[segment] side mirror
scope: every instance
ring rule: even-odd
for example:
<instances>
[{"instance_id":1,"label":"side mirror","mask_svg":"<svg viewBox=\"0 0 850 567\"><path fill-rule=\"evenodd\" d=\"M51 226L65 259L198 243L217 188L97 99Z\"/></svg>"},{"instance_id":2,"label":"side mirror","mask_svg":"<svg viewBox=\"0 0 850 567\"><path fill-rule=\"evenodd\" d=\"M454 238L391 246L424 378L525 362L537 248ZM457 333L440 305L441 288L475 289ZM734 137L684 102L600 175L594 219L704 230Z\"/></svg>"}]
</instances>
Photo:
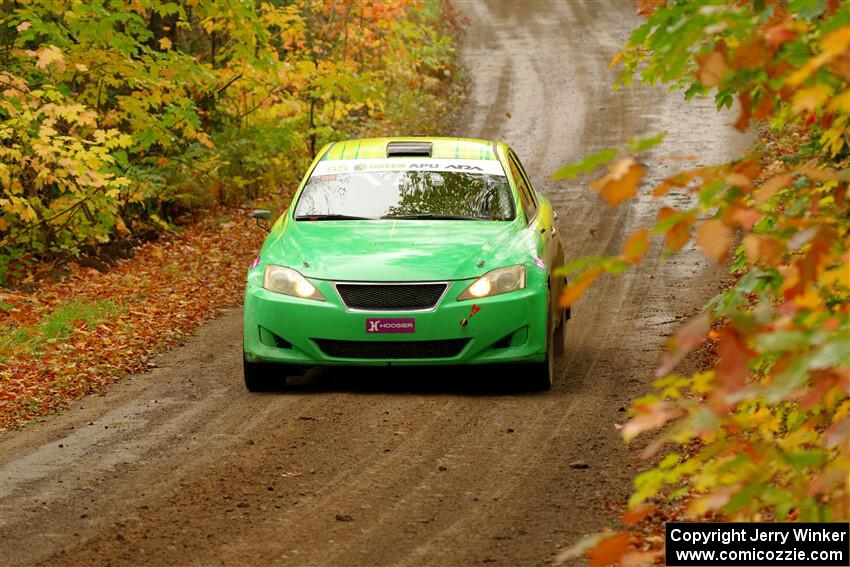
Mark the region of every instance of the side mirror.
<instances>
[{"instance_id":1,"label":"side mirror","mask_svg":"<svg viewBox=\"0 0 850 567\"><path fill-rule=\"evenodd\" d=\"M267 221L271 219L271 211L262 209L256 209L251 212L251 216L255 221L258 226L267 232L271 232L269 226L263 221Z\"/></svg>"}]
</instances>

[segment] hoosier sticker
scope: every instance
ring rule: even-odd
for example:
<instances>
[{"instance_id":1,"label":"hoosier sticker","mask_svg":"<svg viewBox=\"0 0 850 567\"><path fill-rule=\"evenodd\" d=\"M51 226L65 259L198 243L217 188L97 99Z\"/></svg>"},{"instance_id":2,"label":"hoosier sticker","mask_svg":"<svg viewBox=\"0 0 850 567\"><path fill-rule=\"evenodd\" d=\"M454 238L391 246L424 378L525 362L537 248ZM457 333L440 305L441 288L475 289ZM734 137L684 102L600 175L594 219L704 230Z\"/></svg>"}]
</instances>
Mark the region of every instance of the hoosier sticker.
<instances>
[{"instance_id":1,"label":"hoosier sticker","mask_svg":"<svg viewBox=\"0 0 850 567\"><path fill-rule=\"evenodd\" d=\"M366 318L366 333L414 333L415 327L415 319L411 318Z\"/></svg>"}]
</instances>

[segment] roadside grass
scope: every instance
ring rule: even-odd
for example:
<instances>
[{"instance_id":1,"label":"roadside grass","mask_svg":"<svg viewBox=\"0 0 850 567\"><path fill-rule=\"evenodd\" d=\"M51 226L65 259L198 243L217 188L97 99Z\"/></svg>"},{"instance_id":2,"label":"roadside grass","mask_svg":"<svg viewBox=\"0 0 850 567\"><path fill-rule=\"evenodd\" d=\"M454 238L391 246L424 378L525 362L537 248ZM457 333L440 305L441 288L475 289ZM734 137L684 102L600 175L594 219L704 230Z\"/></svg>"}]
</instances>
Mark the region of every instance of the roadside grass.
<instances>
[{"instance_id":1,"label":"roadside grass","mask_svg":"<svg viewBox=\"0 0 850 567\"><path fill-rule=\"evenodd\" d=\"M13 355L38 355L51 345L69 338L78 326L91 330L104 322L115 318L123 312L123 307L110 300L100 300L78 299L59 305L50 313L43 316L41 320L32 324L20 326L7 324L0 335L0 361L4 361Z\"/></svg>"}]
</instances>

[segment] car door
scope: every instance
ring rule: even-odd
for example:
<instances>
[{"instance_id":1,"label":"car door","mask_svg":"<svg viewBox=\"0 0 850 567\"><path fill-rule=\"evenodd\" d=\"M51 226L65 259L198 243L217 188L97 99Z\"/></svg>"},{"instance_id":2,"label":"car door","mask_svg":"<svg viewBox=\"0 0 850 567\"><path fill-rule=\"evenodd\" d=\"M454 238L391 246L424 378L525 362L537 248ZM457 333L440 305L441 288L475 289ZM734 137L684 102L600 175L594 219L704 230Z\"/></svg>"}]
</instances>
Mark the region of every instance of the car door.
<instances>
[{"instance_id":1,"label":"car door","mask_svg":"<svg viewBox=\"0 0 850 567\"><path fill-rule=\"evenodd\" d=\"M511 172L516 184L520 199L530 230L534 230L537 236L538 246L538 254L544 259L550 274L550 299L552 304L550 313L554 315L560 313L558 302L563 285L563 278L553 278L552 273L555 268L563 263L563 251L554 221L554 213L550 202L544 197L535 192L517 155L511 149L508 155Z\"/></svg>"}]
</instances>

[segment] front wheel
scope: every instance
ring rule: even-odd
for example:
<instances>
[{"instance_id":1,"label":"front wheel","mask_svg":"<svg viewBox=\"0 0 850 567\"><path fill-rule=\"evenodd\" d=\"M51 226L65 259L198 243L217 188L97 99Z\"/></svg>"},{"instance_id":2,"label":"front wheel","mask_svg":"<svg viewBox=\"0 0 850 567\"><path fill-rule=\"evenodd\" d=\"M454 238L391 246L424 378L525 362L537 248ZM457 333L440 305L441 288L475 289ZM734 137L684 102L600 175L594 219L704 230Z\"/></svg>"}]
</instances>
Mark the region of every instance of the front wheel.
<instances>
[{"instance_id":1,"label":"front wheel","mask_svg":"<svg viewBox=\"0 0 850 567\"><path fill-rule=\"evenodd\" d=\"M250 362L243 356L243 374L245 386L249 392L264 392L284 389L287 383L285 378L289 375L294 374L293 370L290 366L264 363Z\"/></svg>"},{"instance_id":2,"label":"front wheel","mask_svg":"<svg viewBox=\"0 0 850 567\"><path fill-rule=\"evenodd\" d=\"M548 336L546 352L545 358L542 362L529 364L528 373L529 385L532 390L539 391L546 391L550 390L553 384L555 369L555 354L553 346L553 339L555 334L550 330Z\"/></svg>"},{"instance_id":3,"label":"front wheel","mask_svg":"<svg viewBox=\"0 0 850 567\"><path fill-rule=\"evenodd\" d=\"M556 355L561 357L565 354L567 349L566 338L566 327L569 316L567 309L561 309L560 312L561 313L558 327L555 330L552 342Z\"/></svg>"}]
</instances>

